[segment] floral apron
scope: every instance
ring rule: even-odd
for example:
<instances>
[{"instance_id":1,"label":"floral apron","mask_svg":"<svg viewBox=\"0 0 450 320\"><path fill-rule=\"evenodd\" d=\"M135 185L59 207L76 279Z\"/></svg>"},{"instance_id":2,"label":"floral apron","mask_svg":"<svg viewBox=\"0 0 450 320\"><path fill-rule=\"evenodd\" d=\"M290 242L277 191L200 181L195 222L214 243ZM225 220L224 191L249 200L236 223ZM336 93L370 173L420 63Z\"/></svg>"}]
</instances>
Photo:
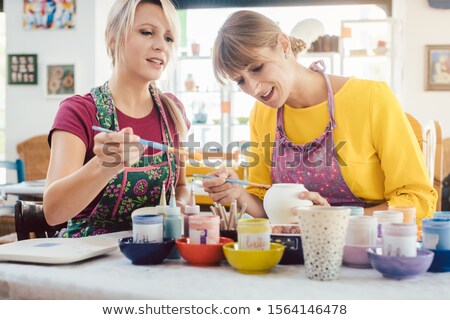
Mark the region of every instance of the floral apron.
<instances>
[{"instance_id":1,"label":"floral apron","mask_svg":"<svg viewBox=\"0 0 450 320\"><path fill-rule=\"evenodd\" d=\"M334 96L328 76L325 73L325 66L322 60L312 64L310 68L323 76L326 82L328 94L328 105L329 121L323 134L311 142L301 145L297 145L290 141L285 132L284 128L283 111L284 107L279 108L277 112L277 123L276 138L272 158L273 165L271 175L273 183L302 183L308 190L317 192L329 202L332 206L342 206L347 205L364 207L365 203L353 194L349 188L342 175L336 151L334 147L334 134L333 130L336 126L334 115L335 107Z\"/></svg>"},{"instance_id":2,"label":"floral apron","mask_svg":"<svg viewBox=\"0 0 450 320\"><path fill-rule=\"evenodd\" d=\"M178 172L176 160L173 154L161 151L153 155L143 155L137 164L126 168L109 181L99 202L89 216L82 217L69 220L65 237L78 237L95 235L126 230L131 230L132 225L131 218L131 213L138 208L149 206L155 206L159 204L163 182L169 185L173 182L175 186L178 176ZM108 81L102 86L92 89L91 94L97 107L97 118L101 127L115 131L120 131L116 113L109 89ZM162 103L154 89L150 88L150 92L155 106L161 115L160 119L163 132L163 143L170 144L173 140L170 133L167 118ZM166 198L170 197L170 188L167 188Z\"/></svg>"}]
</instances>

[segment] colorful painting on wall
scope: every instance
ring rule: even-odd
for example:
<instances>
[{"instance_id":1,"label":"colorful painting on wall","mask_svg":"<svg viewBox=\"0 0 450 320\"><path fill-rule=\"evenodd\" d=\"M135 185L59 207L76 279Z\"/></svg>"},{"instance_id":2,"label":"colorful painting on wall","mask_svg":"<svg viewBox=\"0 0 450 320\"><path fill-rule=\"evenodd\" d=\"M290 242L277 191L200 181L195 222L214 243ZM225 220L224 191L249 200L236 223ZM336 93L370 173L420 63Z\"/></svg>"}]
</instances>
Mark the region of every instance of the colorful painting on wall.
<instances>
[{"instance_id":1,"label":"colorful painting on wall","mask_svg":"<svg viewBox=\"0 0 450 320\"><path fill-rule=\"evenodd\" d=\"M23 21L24 29L28 30L51 29L73 29L75 26L76 0L23 0Z\"/></svg>"},{"instance_id":2,"label":"colorful painting on wall","mask_svg":"<svg viewBox=\"0 0 450 320\"><path fill-rule=\"evenodd\" d=\"M47 79L46 84L46 95L49 97L59 97L65 95L70 95L75 93L75 67L73 64L67 65L60 64L56 65L47 65L46 70Z\"/></svg>"}]
</instances>

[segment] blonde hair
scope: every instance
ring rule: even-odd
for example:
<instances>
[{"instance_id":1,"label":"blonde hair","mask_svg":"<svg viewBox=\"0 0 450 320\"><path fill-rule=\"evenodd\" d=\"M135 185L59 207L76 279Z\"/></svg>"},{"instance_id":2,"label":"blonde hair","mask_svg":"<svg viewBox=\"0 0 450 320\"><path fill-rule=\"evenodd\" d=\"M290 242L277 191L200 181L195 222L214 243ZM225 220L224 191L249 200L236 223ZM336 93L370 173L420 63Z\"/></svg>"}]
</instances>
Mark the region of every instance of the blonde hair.
<instances>
[{"instance_id":1,"label":"blonde hair","mask_svg":"<svg viewBox=\"0 0 450 320\"><path fill-rule=\"evenodd\" d=\"M278 36L283 33L277 23L265 16L256 12L246 10L242 10L234 13L228 18L220 29L214 44L213 53L213 66L215 76L219 82L224 83L229 79L233 78L250 64L262 59L254 50L266 47L275 48L278 43ZM289 37L292 53L295 57L306 48L305 42L292 36Z\"/></svg>"},{"instance_id":2,"label":"blonde hair","mask_svg":"<svg viewBox=\"0 0 450 320\"><path fill-rule=\"evenodd\" d=\"M136 10L137 6L141 3L148 3L157 5L161 7L168 22L175 45L171 47L170 55L174 56L176 47L179 42L180 26L177 13L173 3L169 0L116 0L111 9L108 15L105 32L105 38L108 56L112 59L112 63L113 67L120 58L120 52L129 36L133 30ZM156 89L163 104L167 107L182 141L186 135L187 129L186 124L179 108L172 99L165 96L161 92L153 82L151 86Z\"/></svg>"}]
</instances>

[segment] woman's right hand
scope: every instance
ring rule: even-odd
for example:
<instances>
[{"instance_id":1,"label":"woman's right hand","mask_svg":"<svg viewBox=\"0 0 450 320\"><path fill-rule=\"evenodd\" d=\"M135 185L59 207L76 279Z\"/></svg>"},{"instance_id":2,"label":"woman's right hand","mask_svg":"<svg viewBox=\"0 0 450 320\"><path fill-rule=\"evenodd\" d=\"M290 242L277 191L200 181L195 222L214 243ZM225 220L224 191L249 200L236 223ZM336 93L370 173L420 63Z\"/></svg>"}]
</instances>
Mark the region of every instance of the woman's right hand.
<instances>
[{"instance_id":1,"label":"woman's right hand","mask_svg":"<svg viewBox=\"0 0 450 320\"><path fill-rule=\"evenodd\" d=\"M138 162L146 147L139 143L140 137L133 134L133 129L128 127L117 132L111 133L100 132L94 136L94 146L93 151L99 160L102 167L110 168L114 168L116 172L121 172L126 167L128 167Z\"/></svg>"},{"instance_id":2,"label":"woman's right hand","mask_svg":"<svg viewBox=\"0 0 450 320\"><path fill-rule=\"evenodd\" d=\"M245 192L245 189L240 185L226 182L226 179L239 179L237 173L231 169L222 166L219 170L208 174L208 176L213 176L213 179L203 179L203 185L204 189L209 195L212 200L219 203L224 204L228 204L237 199Z\"/></svg>"}]
</instances>

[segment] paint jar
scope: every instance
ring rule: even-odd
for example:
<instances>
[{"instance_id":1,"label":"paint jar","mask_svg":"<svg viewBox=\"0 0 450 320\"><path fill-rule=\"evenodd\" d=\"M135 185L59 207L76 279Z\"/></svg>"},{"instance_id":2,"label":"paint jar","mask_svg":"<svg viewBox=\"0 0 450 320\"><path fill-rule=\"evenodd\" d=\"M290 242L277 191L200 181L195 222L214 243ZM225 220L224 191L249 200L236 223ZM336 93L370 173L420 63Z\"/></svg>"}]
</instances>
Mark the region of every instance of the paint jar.
<instances>
[{"instance_id":1,"label":"paint jar","mask_svg":"<svg viewBox=\"0 0 450 320\"><path fill-rule=\"evenodd\" d=\"M434 212L433 214L433 218L444 219L450 219L450 211L437 211L439 212Z\"/></svg>"},{"instance_id":2,"label":"paint jar","mask_svg":"<svg viewBox=\"0 0 450 320\"><path fill-rule=\"evenodd\" d=\"M163 216L158 214L146 214L142 215L136 215L132 217L132 225L133 243L159 243L163 241Z\"/></svg>"},{"instance_id":3,"label":"paint jar","mask_svg":"<svg viewBox=\"0 0 450 320\"><path fill-rule=\"evenodd\" d=\"M220 218L221 217L217 216L190 215L189 218L189 236L191 244L219 244L220 232L220 227L219 229L220 222Z\"/></svg>"},{"instance_id":4,"label":"paint jar","mask_svg":"<svg viewBox=\"0 0 450 320\"><path fill-rule=\"evenodd\" d=\"M403 212L403 223L414 224L416 224L416 207L414 206L389 206L388 209L388 211L392 211Z\"/></svg>"},{"instance_id":5,"label":"paint jar","mask_svg":"<svg viewBox=\"0 0 450 320\"><path fill-rule=\"evenodd\" d=\"M417 231L417 227L415 224L401 223L387 223L382 225L382 240L383 244L382 246L383 250L382 251L383 255L387 256L410 257L415 257L417 254L416 239Z\"/></svg>"},{"instance_id":6,"label":"paint jar","mask_svg":"<svg viewBox=\"0 0 450 320\"><path fill-rule=\"evenodd\" d=\"M255 219L240 219L237 226L238 238L238 244L240 250L270 250L270 237L271 231L270 224L268 219L257 218Z\"/></svg>"},{"instance_id":7,"label":"paint jar","mask_svg":"<svg viewBox=\"0 0 450 320\"><path fill-rule=\"evenodd\" d=\"M195 215L199 215L200 213L200 206L198 205L186 205L184 208L184 237L189 237L189 220L190 216Z\"/></svg>"},{"instance_id":8,"label":"paint jar","mask_svg":"<svg viewBox=\"0 0 450 320\"><path fill-rule=\"evenodd\" d=\"M378 231L377 233L377 218L369 216L350 216L349 218L347 231L346 236L345 244L350 245L376 246L376 244Z\"/></svg>"},{"instance_id":9,"label":"paint jar","mask_svg":"<svg viewBox=\"0 0 450 320\"><path fill-rule=\"evenodd\" d=\"M372 216L377 218L378 230L377 234L378 238L382 239L382 225L386 223L402 223L403 219L403 213L398 211L374 211Z\"/></svg>"},{"instance_id":10,"label":"paint jar","mask_svg":"<svg viewBox=\"0 0 450 320\"><path fill-rule=\"evenodd\" d=\"M426 249L441 250L450 250L450 219L432 218L434 219L422 219L422 247Z\"/></svg>"},{"instance_id":11,"label":"paint jar","mask_svg":"<svg viewBox=\"0 0 450 320\"><path fill-rule=\"evenodd\" d=\"M364 209L363 207L355 206L345 206L345 208L349 208L351 209L350 216L363 216L364 214Z\"/></svg>"}]
</instances>

